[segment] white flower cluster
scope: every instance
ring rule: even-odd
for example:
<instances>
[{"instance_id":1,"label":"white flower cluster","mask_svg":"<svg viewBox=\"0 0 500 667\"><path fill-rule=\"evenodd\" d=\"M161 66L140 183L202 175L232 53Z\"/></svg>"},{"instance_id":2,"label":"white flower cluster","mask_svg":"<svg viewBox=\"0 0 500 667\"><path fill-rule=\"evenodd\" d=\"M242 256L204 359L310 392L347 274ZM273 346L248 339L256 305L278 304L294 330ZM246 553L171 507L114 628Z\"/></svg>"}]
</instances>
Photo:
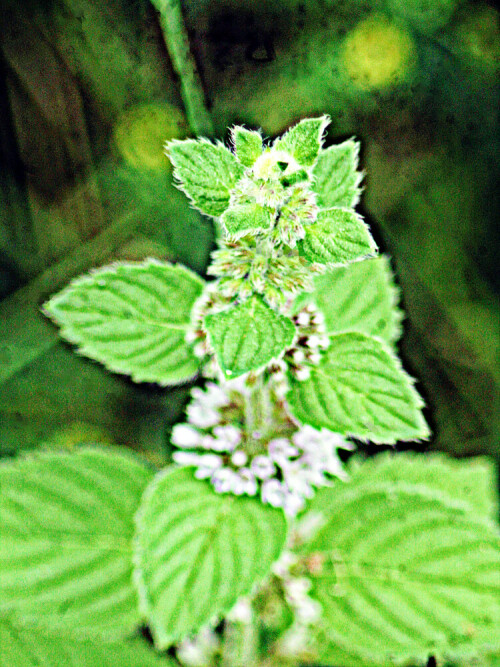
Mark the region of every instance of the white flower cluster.
<instances>
[{"instance_id":1,"label":"white flower cluster","mask_svg":"<svg viewBox=\"0 0 500 667\"><path fill-rule=\"evenodd\" d=\"M342 478L346 476L341 462L337 454L337 449L353 449L352 444L339 435L324 429L319 431L307 425L299 428L288 437L276 437L259 441L260 433L247 434L244 424L228 423L223 413L233 400L224 387L213 383L208 383L205 390L194 388L192 392L192 400L187 409L188 423L175 425L172 434L172 442L178 449L172 456L177 464L196 467L195 477L199 479L209 479L217 492L253 496L260 494L262 501L275 507L282 507L288 516L294 516L305 506L305 500L314 497L314 488L327 485L331 476ZM238 383L239 392L245 391L243 383ZM253 447L246 447L250 440ZM255 453L256 441L259 451Z\"/></svg>"},{"instance_id":2,"label":"white flower cluster","mask_svg":"<svg viewBox=\"0 0 500 667\"><path fill-rule=\"evenodd\" d=\"M287 550L282 553L280 559L273 565L273 572L280 580L283 588L285 599L294 613L294 620L292 624L280 639L278 650L280 654L292 657L300 657L307 650L311 635L311 628L315 625L322 615L322 606L309 595L312 587L312 581L307 577L294 575L293 570L299 561L298 556Z\"/></svg>"},{"instance_id":3,"label":"white flower cluster","mask_svg":"<svg viewBox=\"0 0 500 667\"><path fill-rule=\"evenodd\" d=\"M272 363L269 369L280 394L284 395L288 389L288 385L286 376L287 370L299 381L304 381L310 378L311 367L320 363L322 353L329 347L329 339L326 334L325 319L323 314L314 304L309 303L292 317L297 330L297 335L293 347L288 349L280 360Z\"/></svg>"}]
</instances>

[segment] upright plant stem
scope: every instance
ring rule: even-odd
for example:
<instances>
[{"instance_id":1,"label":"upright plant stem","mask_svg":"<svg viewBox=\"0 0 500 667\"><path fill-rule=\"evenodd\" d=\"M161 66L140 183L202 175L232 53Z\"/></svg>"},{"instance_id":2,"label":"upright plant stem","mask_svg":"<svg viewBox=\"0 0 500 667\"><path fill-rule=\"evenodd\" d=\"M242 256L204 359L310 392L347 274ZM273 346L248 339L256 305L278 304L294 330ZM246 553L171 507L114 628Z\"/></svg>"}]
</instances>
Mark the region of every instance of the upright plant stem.
<instances>
[{"instance_id":1,"label":"upright plant stem","mask_svg":"<svg viewBox=\"0 0 500 667\"><path fill-rule=\"evenodd\" d=\"M174 69L180 78L181 86L181 92L186 111L188 122L193 133L199 136L213 137L214 133L213 124L205 103L205 96L194 58L191 52L189 41L183 18L181 6L181 0L151 0L160 13L160 23L166 44Z\"/></svg>"}]
</instances>

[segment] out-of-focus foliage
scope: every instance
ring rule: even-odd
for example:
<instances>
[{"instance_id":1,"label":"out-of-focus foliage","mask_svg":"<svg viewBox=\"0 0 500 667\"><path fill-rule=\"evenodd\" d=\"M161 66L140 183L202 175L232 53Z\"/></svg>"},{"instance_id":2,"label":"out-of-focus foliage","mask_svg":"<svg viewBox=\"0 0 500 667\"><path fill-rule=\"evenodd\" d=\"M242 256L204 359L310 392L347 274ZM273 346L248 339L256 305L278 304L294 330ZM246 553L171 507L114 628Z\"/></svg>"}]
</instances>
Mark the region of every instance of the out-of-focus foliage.
<instances>
[{"instance_id":1,"label":"out-of-focus foliage","mask_svg":"<svg viewBox=\"0 0 500 667\"><path fill-rule=\"evenodd\" d=\"M433 418L433 447L459 454L498 453L493 424L498 383L498 279L495 259L499 141L497 109L500 104L498 11L492 2L407 0L264 0L242 3L237 0L183 1L186 24L218 134L237 121L277 135L299 118L327 112L333 119L328 138L336 141L356 135L362 142L361 164L366 174L363 204L382 249L392 254L407 313L402 349L414 375L419 377ZM204 271L213 236L210 228L172 185L168 162L161 152L161 141L187 134L181 98L162 39L155 9L146 1L59 0L19 3L9 0L1 17L0 155L3 165L0 193L0 295L12 294L0 304L0 363L6 380L0 388L0 449L9 453L83 422L110 434L111 439L164 456L166 423L178 417L185 394L182 389L166 393L133 385L69 353L50 328L40 324L37 307L78 273L114 259L138 260L148 256L183 262L198 272Z\"/></svg>"}]
</instances>

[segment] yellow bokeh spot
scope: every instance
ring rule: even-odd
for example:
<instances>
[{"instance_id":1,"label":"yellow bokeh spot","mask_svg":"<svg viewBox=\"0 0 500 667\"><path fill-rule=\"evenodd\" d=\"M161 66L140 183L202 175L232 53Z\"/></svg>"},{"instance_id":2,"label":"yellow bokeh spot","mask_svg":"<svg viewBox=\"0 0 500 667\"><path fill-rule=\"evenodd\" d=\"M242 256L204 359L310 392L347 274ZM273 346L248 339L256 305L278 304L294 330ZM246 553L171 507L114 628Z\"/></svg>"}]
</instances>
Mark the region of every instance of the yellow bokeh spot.
<instances>
[{"instance_id":1,"label":"yellow bokeh spot","mask_svg":"<svg viewBox=\"0 0 500 667\"><path fill-rule=\"evenodd\" d=\"M359 23L350 34L346 37L342 46L341 61L344 69L350 79L359 86L366 89L386 87L398 83L404 79L408 72L414 57L415 50L412 38L406 31L391 23L383 15L372 15Z\"/></svg>"},{"instance_id":2,"label":"yellow bokeh spot","mask_svg":"<svg viewBox=\"0 0 500 667\"><path fill-rule=\"evenodd\" d=\"M132 107L124 111L119 117L114 127L113 136L114 145L118 153L128 165L136 169L151 171L170 170L170 163L164 148L165 142L172 139L181 139L186 137L188 133L187 121L184 115L178 108L166 103L148 103Z\"/></svg>"}]
</instances>

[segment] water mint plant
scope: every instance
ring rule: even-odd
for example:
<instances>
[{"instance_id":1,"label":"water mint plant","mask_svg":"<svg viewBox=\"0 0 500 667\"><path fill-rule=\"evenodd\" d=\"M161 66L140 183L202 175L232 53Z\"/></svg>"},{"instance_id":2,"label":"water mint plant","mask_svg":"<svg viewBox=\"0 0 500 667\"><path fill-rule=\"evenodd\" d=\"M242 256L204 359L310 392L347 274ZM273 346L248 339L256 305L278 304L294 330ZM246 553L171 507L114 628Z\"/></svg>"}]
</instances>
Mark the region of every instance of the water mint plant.
<instances>
[{"instance_id":1,"label":"water mint plant","mask_svg":"<svg viewBox=\"0 0 500 667\"><path fill-rule=\"evenodd\" d=\"M425 665L429 658L461 664L483 664L500 649L500 561L492 466L488 462L458 463L437 455L385 454L366 460L354 452L358 443L389 444L427 440L430 431L422 414L423 401L396 354L402 316L388 258L381 256L362 216L354 210L360 197L359 145L353 139L324 147L327 116L302 120L274 141L243 127L232 127L228 146L202 138L170 141L166 147L176 183L194 207L216 224L217 240L205 280L181 265L149 259L139 262L116 262L78 278L42 307L81 354L137 381L169 386L192 383L184 418L171 429L171 462L159 471L138 457L112 446L83 446L71 452L49 448L1 464L0 631L7 653L6 667L24 664L68 664L68 652L86 666L108 664L207 667L333 665L349 666ZM129 638L146 625L154 647Z\"/></svg>"}]
</instances>

